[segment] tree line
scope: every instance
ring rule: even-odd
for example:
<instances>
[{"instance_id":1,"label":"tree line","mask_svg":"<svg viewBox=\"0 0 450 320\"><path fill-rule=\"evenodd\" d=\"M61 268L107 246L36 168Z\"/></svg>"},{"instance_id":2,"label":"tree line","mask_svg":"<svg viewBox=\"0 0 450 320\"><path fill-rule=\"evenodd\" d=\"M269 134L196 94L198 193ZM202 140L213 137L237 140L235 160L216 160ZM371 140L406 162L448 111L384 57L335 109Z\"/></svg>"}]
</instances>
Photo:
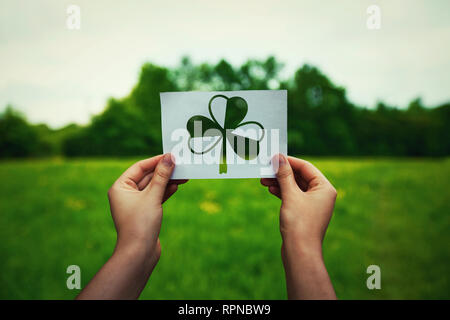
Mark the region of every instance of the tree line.
<instances>
[{"instance_id":1,"label":"tree line","mask_svg":"<svg viewBox=\"0 0 450 320\"><path fill-rule=\"evenodd\" d=\"M272 56L262 60L250 59L237 68L223 59L216 64L205 63L194 64L188 57L184 57L178 66L171 69L150 63L143 64L138 81L128 96L121 98L109 98L103 112L93 117L88 125L71 124L55 131L44 124L30 124L24 116L9 106L0 114L0 158L60 155L69 156L138 156L162 153L160 106L159 92L200 90L207 91L288 89L288 150L290 154L300 155L355 156L448 156L450 152L450 101L440 106L425 107L420 98L413 99L407 107L400 108L379 102L375 108L359 107L348 100L345 89L335 84L315 66L304 65L289 79L281 79L280 74L283 65Z\"/></svg>"}]
</instances>

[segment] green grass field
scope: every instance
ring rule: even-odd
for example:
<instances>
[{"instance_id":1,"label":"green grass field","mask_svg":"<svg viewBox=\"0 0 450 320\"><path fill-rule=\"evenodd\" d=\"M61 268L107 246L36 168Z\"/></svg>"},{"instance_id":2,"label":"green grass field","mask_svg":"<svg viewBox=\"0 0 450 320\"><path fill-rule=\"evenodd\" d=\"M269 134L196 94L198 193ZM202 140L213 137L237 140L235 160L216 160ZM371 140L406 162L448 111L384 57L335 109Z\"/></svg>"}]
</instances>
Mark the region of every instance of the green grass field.
<instances>
[{"instance_id":1,"label":"green grass field","mask_svg":"<svg viewBox=\"0 0 450 320\"><path fill-rule=\"evenodd\" d=\"M338 190L338 200L324 245L325 261L338 296L342 299L413 299L450 298L450 189L450 160L350 159L309 159L326 174ZM109 211L106 193L110 185L134 160L130 159L79 160L45 160L6 162L0 164L0 299L72 299L79 291L66 289L66 266L73 264L81 266L83 287L108 258L114 248L115 232ZM164 216L161 234L162 254L161 259L141 297L147 299L286 299L284 276L280 255L281 243L278 226L279 200L269 194L256 179L248 180L194 180L180 187L179 191L164 205ZM369 291L366 286L366 267L372 264L380 265L382 274L381 290Z\"/></svg>"}]
</instances>

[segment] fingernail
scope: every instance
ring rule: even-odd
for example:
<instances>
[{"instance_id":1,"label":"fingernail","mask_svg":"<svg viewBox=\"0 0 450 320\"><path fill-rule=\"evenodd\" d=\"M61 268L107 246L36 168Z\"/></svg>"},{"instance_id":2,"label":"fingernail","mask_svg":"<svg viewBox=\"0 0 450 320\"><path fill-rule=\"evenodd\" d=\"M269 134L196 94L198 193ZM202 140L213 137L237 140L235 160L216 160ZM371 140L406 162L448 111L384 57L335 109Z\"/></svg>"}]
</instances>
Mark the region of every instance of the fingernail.
<instances>
[{"instance_id":1,"label":"fingernail","mask_svg":"<svg viewBox=\"0 0 450 320\"><path fill-rule=\"evenodd\" d=\"M280 166L284 165L286 163L286 159L283 154L278 154L274 156L273 155L272 162L272 166L275 173L277 173Z\"/></svg>"},{"instance_id":2,"label":"fingernail","mask_svg":"<svg viewBox=\"0 0 450 320\"><path fill-rule=\"evenodd\" d=\"M274 155L272 159L272 163L275 167L276 166L282 165L286 163L286 160L284 156L285 155L279 154L275 155Z\"/></svg>"},{"instance_id":3,"label":"fingernail","mask_svg":"<svg viewBox=\"0 0 450 320\"><path fill-rule=\"evenodd\" d=\"M163 164L170 167L171 166L172 166L174 162L173 163L172 155L170 153L166 153L168 154L165 154L162 160Z\"/></svg>"}]
</instances>

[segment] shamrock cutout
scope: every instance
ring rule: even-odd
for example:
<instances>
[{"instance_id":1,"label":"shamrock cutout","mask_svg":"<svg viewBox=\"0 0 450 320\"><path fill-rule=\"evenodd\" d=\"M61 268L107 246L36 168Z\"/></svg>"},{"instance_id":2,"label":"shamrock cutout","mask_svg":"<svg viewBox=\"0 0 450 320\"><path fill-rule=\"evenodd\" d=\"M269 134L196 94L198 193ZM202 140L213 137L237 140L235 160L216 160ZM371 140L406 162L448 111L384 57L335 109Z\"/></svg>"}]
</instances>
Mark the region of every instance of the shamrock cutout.
<instances>
[{"instance_id":1,"label":"shamrock cutout","mask_svg":"<svg viewBox=\"0 0 450 320\"><path fill-rule=\"evenodd\" d=\"M209 113L212 119L199 115L195 115L189 119L186 126L190 136L188 141L188 145L192 153L199 154L203 154L209 152L222 140L222 145L219 169L219 174L227 173L226 151L227 145L227 139L233 147L235 153L240 157L246 160L251 160L257 157L260 149L259 144L264 136L264 128L259 122L253 121L242 122L246 115L248 110L247 102L242 98L237 96L229 98L223 95L215 95L210 100L208 106ZM232 133L233 130L251 124L259 126L262 130L262 135L259 140L252 139L236 134ZM226 99L225 119L223 128L217 121L212 111L211 106L213 100L219 98ZM217 141L202 152L197 152L191 148L191 139L201 137L218 137ZM194 130L194 126L196 122L200 122L201 126L201 130Z\"/></svg>"}]
</instances>

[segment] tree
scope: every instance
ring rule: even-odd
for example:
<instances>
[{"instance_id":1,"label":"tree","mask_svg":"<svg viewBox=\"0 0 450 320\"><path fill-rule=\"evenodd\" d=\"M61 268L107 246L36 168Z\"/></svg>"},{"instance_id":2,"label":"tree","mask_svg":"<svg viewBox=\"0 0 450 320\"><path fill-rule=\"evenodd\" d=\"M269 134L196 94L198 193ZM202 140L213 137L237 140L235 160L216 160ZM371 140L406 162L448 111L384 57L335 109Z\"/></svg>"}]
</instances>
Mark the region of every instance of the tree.
<instances>
[{"instance_id":1,"label":"tree","mask_svg":"<svg viewBox=\"0 0 450 320\"><path fill-rule=\"evenodd\" d=\"M152 138L148 129L148 124L139 109L135 109L123 102L114 99L110 99L106 110L101 114L93 118L91 124L66 139L63 149L65 154L71 156L89 155L104 156L137 155L146 155L161 151L153 149L156 143Z\"/></svg>"},{"instance_id":2,"label":"tree","mask_svg":"<svg viewBox=\"0 0 450 320\"><path fill-rule=\"evenodd\" d=\"M13 109L12 106L8 105L5 111L0 116L0 158L11 157L26 157L31 156L36 153L38 146L38 137L36 131L28 123L23 115Z\"/></svg>"},{"instance_id":3,"label":"tree","mask_svg":"<svg viewBox=\"0 0 450 320\"><path fill-rule=\"evenodd\" d=\"M169 70L150 63L146 63L142 67L138 82L132 91L129 97L124 100L124 104L128 106L130 111L133 110L139 111L146 121L144 127L150 135L152 144L149 149L152 152L162 152L161 119L160 93L165 92L176 91L177 89L175 83L171 80Z\"/></svg>"},{"instance_id":4,"label":"tree","mask_svg":"<svg viewBox=\"0 0 450 320\"><path fill-rule=\"evenodd\" d=\"M237 68L223 58L215 64L208 63L194 64L189 57L183 57L179 65L172 70L149 63L143 64L137 83L129 95L121 99L110 99L103 112L93 117L88 125L83 127L72 125L55 131L44 124L30 125L23 116L8 107L0 117L0 157L17 157L45 155L61 152L69 156L90 156L148 155L162 152L160 92L199 90L211 91L283 89L288 90L288 148L291 155L321 155L444 156L450 155L450 102L434 109L425 106L420 98L416 98L403 110L379 101L375 108L371 109L354 105L347 99L345 89L335 84L315 66L304 65L296 71L294 77L282 80L279 75L283 65L272 56L265 59L249 59Z\"/></svg>"}]
</instances>

